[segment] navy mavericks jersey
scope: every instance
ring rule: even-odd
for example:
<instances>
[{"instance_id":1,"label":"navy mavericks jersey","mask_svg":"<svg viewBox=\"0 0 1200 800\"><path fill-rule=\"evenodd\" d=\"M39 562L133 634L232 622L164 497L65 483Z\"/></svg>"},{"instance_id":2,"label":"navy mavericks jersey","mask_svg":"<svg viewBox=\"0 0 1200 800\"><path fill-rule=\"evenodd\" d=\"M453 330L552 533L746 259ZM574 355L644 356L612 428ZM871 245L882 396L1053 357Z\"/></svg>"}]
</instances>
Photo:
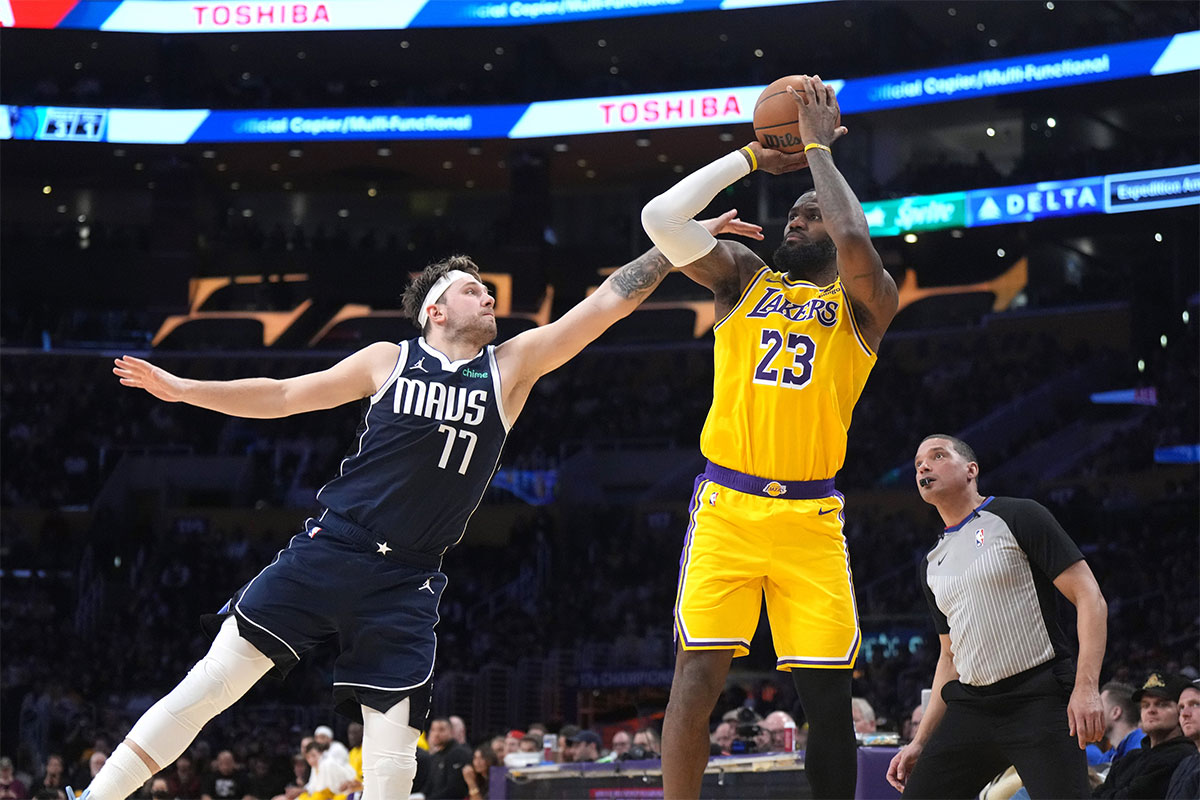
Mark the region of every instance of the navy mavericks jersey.
<instances>
[{"instance_id":1,"label":"navy mavericks jersey","mask_svg":"<svg viewBox=\"0 0 1200 800\"><path fill-rule=\"evenodd\" d=\"M440 556L461 540L467 524L495 471L510 425L503 412L500 377L492 345L486 346L475 358L453 362L421 338L401 342L397 365L381 388L371 398L358 432L357 444L342 462L338 474L318 492L317 499L324 507L379 536L398 549Z\"/></svg>"}]
</instances>

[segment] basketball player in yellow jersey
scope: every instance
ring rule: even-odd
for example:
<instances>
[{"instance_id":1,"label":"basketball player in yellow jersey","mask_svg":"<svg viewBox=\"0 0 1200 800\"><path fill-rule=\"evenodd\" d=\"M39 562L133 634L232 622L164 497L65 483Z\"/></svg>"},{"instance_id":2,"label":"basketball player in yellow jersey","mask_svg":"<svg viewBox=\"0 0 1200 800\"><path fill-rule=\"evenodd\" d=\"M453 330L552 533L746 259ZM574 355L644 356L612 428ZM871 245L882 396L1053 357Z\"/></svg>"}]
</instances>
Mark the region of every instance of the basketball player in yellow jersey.
<instances>
[{"instance_id":1,"label":"basketball player in yellow jersey","mask_svg":"<svg viewBox=\"0 0 1200 800\"><path fill-rule=\"evenodd\" d=\"M713 291L716 306L714 399L700 442L708 464L693 493L675 608L677 660L662 736L664 796L673 799L698 797L709 751L708 720L735 656L747 655L764 594L777 654L778 669L791 671L810 729L805 768L815 798L855 796L856 758L851 712L851 670L860 641L848 555L842 529L843 500L833 481L843 463L852 411L876 359L876 349L898 308L898 291L870 240L868 224L858 200L835 165L831 146L844 132L834 91L817 78L803 77L803 96L793 92L805 153L787 155L753 143L693 173L645 207L642 221L653 242L686 275ZM809 167L815 188L800 197L788 213L783 240L768 267L746 246L713 238L693 219L722 189L757 169L776 174Z\"/></svg>"}]
</instances>

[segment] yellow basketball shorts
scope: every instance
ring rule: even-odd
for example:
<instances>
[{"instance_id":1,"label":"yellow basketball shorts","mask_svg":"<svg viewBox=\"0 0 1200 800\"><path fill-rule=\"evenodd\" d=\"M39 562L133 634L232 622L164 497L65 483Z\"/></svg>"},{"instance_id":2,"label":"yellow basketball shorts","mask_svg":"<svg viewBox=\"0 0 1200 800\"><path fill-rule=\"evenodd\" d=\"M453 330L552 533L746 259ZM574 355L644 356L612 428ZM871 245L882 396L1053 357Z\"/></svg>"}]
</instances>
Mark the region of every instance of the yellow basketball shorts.
<instances>
[{"instance_id":1,"label":"yellow basketball shorts","mask_svg":"<svg viewBox=\"0 0 1200 800\"><path fill-rule=\"evenodd\" d=\"M831 481L780 482L746 475L711 464L695 483L681 563L674 615L675 637L684 649L733 649L735 657L748 655L764 594L780 671L800 667L847 668L853 665L861 640L847 547L842 529L844 500Z\"/></svg>"}]
</instances>

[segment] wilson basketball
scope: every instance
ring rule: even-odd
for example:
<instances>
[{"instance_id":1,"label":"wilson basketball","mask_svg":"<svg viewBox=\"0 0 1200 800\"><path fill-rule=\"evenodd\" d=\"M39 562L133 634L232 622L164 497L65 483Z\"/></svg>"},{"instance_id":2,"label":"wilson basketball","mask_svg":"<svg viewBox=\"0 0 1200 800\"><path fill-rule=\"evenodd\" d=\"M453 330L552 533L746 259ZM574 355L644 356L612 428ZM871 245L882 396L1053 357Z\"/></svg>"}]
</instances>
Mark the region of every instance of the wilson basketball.
<instances>
[{"instance_id":1,"label":"wilson basketball","mask_svg":"<svg viewBox=\"0 0 1200 800\"><path fill-rule=\"evenodd\" d=\"M802 152L804 144L799 135L796 103L786 89L790 85L802 93L800 75L793 75L781 78L773 82L764 89L756 102L753 114L753 124L756 137L763 147L789 153Z\"/></svg>"}]
</instances>

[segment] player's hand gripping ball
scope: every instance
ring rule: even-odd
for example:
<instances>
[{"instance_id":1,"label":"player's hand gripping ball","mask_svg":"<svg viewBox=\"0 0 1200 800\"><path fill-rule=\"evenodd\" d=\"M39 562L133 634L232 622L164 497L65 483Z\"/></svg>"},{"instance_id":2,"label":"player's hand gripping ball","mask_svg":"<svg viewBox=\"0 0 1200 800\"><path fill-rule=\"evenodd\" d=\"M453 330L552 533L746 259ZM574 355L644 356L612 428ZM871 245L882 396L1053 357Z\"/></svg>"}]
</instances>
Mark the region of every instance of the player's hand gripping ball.
<instances>
[{"instance_id":1,"label":"player's hand gripping ball","mask_svg":"<svg viewBox=\"0 0 1200 800\"><path fill-rule=\"evenodd\" d=\"M796 102L788 92L786 87L791 86L801 95L805 94L802 88L801 75L792 75L783 77L773 82L764 89L756 102L753 114L753 124L756 137L763 147L787 153L797 153L803 151L805 144L801 139L798 124L798 113Z\"/></svg>"}]
</instances>

